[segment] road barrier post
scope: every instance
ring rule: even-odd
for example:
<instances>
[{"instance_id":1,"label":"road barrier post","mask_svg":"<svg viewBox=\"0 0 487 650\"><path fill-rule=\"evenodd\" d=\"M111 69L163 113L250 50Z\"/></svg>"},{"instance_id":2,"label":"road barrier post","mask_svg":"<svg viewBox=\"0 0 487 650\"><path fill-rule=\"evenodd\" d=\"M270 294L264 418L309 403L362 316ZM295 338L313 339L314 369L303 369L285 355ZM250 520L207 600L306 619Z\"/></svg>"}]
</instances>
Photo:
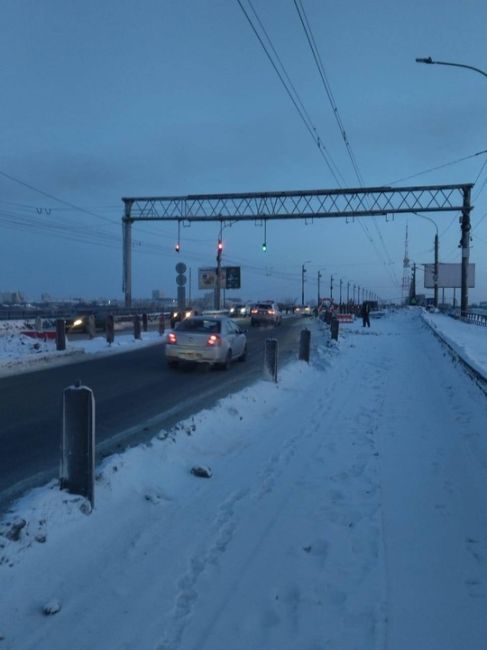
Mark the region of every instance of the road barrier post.
<instances>
[{"instance_id":1,"label":"road barrier post","mask_svg":"<svg viewBox=\"0 0 487 650\"><path fill-rule=\"evenodd\" d=\"M148 330L148 317L147 313L144 313L142 316L142 327L144 332L147 332Z\"/></svg>"},{"instance_id":2,"label":"road barrier post","mask_svg":"<svg viewBox=\"0 0 487 650\"><path fill-rule=\"evenodd\" d=\"M310 343L311 333L309 329L305 328L300 332L299 355L299 360L303 360L309 363L310 355Z\"/></svg>"},{"instance_id":3,"label":"road barrier post","mask_svg":"<svg viewBox=\"0 0 487 650\"><path fill-rule=\"evenodd\" d=\"M159 317L158 329L159 333L162 336L164 334L165 328L165 320L164 313L161 313Z\"/></svg>"},{"instance_id":4,"label":"road barrier post","mask_svg":"<svg viewBox=\"0 0 487 650\"><path fill-rule=\"evenodd\" d=\"M114 317L112 314L108 314L106 318L106 339L108 344L111 345L114 341Z\"/></svg>"},{"instance_id":5,"label":"road barrier post","mask_svg":"<svg viewBox=\"0 0 487 650\"><path fill-rule=\"evenodd\" d=\"M95 403L92 390L84 385L78 380L74 385L66 388L63 393L62 434L60 480L60 487L74 494L79 494L87 498L94 507L95 446Z\"/></svg>"},{"instance_id":6,"label":"road barrier post","mask_svg":"<svg viewBox=\"0 0 487 650\"><path fill-rule=\"evenodd\" d=\"M265 342L264 369L265 376L275 382L277 382L277 372L278 350L278 343L277 339L266 339Z\"/></svg>"},{"instance_id":7,"label":"road barrier post","mask_svg":"<svg viewBox=\"0 0 487 650\"><path fill-rule=\"evenodd\" d=\"M56 350L61 351L66 350L66 324L64 319L56 319Z\"/></svg>"},{"instance_id":8,"label":"road barrier post","mask_svg":"<svg viewBox=\"0 0 487 650\"><path fill-rule=\"evenodd\" d=\"M88 317L88 321L87 326L88 334L90 339L94 339L96 331L95 316L94 314L90 314Z\"/></svg>"},{"instance_id":9,"label":"road barrier post","mask_svg":"<svg viewBox=\"0 0 487 650\"><path fill-rule=\"evenodd\" d=\"M138 340L141 339L141 321L139 315L135 315L133 320L134 332L134 339Z\"/></svg>"},{"instance_id":10,"label":"road barrier post","mask_svg":"<svg viewBox=\"0 0 487 650\"><path fill-rule=\"evenodd\" d=\"M333 317L331 321L330 328L331 334L331 338L335 340L338 340L339 328L339 320L335 317Z\"/></svg>"}]
</instances>

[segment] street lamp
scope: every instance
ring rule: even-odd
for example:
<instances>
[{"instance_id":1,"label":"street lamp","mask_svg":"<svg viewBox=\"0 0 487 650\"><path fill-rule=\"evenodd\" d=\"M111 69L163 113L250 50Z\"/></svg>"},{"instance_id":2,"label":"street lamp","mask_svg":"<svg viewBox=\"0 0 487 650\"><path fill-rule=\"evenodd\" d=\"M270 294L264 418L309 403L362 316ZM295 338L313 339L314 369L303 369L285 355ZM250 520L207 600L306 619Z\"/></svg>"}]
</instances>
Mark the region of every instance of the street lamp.
<instances>
[{"instance_id":1,"label":"street lamp","mask_svg":"<svg viewBox=\"0 0 487 650\"><path fill-rule=\"evenodd\" d=\"M301 303L303 307L305 303L304 300L304 286L306 269L305 266L306 264L310 263L310 260L306 260L302 265L301 272L301 278L302 298Z\"/></svg>"},{"instance_id":2,"label":"street lamp","mask_svg":"<svg viewBox=\"0 0 487 650\"><path fill-rule=\"evenodd\" d=\"M436 232L434 240L434 300L434 304L435 308L438 308L438 286L439 264L439 243L438 228L436 222L428 216L415 212L416 215L428 220L435 226Z\"/></svg>"},{"instance_id":3,"label":"street lamp","mask_svg":"<svg viewBox=\"0 0 487 650\"><path fill-rule=\"evenodd\" d=\"M460 243L461 251L461 304L460 311L462 317L466 317L468 313L468 276L470 245L470 189L464 193L464 206L462 210L461 223L461 239ZM428 64L436 64L469 69L487 77L487 72L473 66L451 62L439 61L435 61L430 57L424 58L416 58L416 62Z\"/></svg>"},{"instance_id":4,"label":"street lamp","mask_svg":"<svg viewBox=\"0 0 487 650\"><path fill-rule=\"evenodd\" d=\"M432 60L432 57L426 57L424 58L416 58L416 62L420 63L429 64L435 64L444 65L469 69L477 72L481 74L487 78L487 73L480 69L469 65L450 62Z\"/></svg>"}]
</instances>

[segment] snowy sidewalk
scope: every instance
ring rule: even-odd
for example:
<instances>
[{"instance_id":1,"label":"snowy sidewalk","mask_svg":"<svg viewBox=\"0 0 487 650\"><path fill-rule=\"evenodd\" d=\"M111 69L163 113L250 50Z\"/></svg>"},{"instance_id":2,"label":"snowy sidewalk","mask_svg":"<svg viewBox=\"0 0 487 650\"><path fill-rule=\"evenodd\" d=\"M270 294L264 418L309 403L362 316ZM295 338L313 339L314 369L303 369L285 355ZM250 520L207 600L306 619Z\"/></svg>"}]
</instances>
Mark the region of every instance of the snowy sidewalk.
<instances>
[{"instance_id":1,"label":"snowy sidewalk","mask_svg":"<svg viewBox=\"0 0 487 650\"><path fill-rule=\"evenodd\" d=\"M483 650L487 645L487 444L485 438L486 404L484 395L452 361L416 311L404 311L374 322L369 330L354 325L343 329L338 346L327 346L322 335L313 330L312 363L294 362L281 371L278 385L261 381L145 445L108 459L99 470L96 488L96 508L90 516L81 512L82 501L51 486L34 492L19 502L8 520L26 521L17 541L2 538L0 570L3 598L0 631L2 649L71 650L136 648L143 650ZM212 479L194 478L189 471L195 463L212 467ZM41 613L45 604L61 608L54 616Z\"/></svg>"},{"instance_id":2,"label":"snowy sidewalk","mask_svg":"<svg viewBox=\"0 0 487 650\"><path fill-rule=\"evenodd\" d=\"M471 367L477 372L487 381L487 327L480 326L475 324L461 321L444 314L423 312L423 318L450 347Z\"/></svg>"}]
</instances>

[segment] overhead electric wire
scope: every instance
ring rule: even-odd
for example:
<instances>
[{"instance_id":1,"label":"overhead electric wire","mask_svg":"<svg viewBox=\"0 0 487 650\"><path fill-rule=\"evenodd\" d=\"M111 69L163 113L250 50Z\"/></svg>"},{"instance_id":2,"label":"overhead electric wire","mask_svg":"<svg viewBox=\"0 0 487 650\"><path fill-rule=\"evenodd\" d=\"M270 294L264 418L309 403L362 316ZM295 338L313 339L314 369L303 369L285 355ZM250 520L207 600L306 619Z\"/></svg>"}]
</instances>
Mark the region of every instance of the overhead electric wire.
<instances>
[{"instance_id":1,"label":"overhead electric wire","mask_svg":"<svg viewBox=\"0 0 487 650\"><path fill-rule=\"evenodd\" d=\"M319 73L322 83L324 89L329 101L342 138L345 146L360 187L364 186L363 178L357 161L347 136L344 124L327 77L323 62L320 54L305 10L301 0L294 0L294 4L302 26L315 63ZM380 230L374 218L373 223L380 240L385 256L385 260L380 254L368 229L367 224L359 220L360 225L379 258L383 263L390 275L392 281L399 285L399 281L392 267L394 263L392 260Z\"/></svg>"},{"instance_id":2,"label":"overhead electric wire","mask_svg":"<svg viewBox=\"0 0 487 650\"><path fill-rule=\"evenodd\" d=\"M251 18L240 0L236 0L264 51L268 59L279 78L285 90L296 109L310 135L317 146L331 173L338 185L341 185L335 169L338 169L322 140L317 134L317 130L313 125L309 123L307 118L300 106L298 101L294 96L277 66ZM252 8L254 14L256 13L250 1L251 0L247 0Z\"/></svg>"},{"instance_id":3,"label":"overhead electric wire","mask_svg":"<svg viewBox=\"0 0 487 650\"><path fill-rule=\"evenodd\" d=\"M409 176L400 178L389 182L388 185L392 185L423 175L451 166L455 165L483 154L487 154L487 150L483 150L476 153L433 167L432 167Z\"/></svg>"}]
</instances>

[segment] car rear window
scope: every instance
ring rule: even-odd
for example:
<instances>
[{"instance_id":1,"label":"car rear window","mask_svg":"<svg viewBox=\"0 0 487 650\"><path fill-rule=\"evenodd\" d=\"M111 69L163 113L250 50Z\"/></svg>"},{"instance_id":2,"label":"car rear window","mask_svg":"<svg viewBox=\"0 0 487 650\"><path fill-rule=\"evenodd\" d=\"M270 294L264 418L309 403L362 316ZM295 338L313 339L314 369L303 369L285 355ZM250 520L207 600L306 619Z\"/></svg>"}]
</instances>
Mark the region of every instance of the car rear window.
<instances>
[{"instance_id":1,"label":"car rear window","mask_svg":"<svg viewBox=\"0 0 487 650\"><path fill-rule=\"evenodd\" d=\"M267 310L272 309L274 305L266 303L264 304L258 304L257 307L258 309Z\"/></svg>"},{"instance_id":2,"label":"car rear window","mask_svg":"<svg viewBox=\"0 0 487 650\"><path fill-rule=\"evenodd\" d=\"M207 319L193 319L189 318L182 321L177 324L175 329L181 331L186 331L206 333L220 333L221 327L220 321L218 321Z\"/></svg>"}]
</instances>

